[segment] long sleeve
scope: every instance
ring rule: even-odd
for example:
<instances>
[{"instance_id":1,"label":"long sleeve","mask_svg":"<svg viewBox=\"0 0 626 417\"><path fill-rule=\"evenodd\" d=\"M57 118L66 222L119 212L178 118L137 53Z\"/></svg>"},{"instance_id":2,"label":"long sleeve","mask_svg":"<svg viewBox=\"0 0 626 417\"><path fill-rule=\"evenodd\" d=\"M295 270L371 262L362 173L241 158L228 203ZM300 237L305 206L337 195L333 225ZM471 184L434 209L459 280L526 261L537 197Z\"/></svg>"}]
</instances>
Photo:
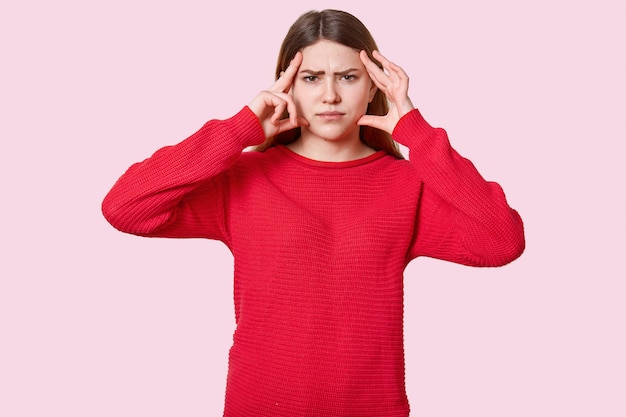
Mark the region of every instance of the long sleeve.
<instances>
[{"instance_id":1,"label":"long sleeve","mask_svg":"<svg viewBox=\"0 0 626 417\"><path fill-rule=\"evenodd\" d=\"M415 238L409 254L409 260L419 256L427 256L473 266L499 266L509 263L521 255L525 246L524 230L521 218L517 212L509 206L502 188L497 183L485 181L471 162L458 154L451 146L443 129L431 127L423 118L417 109L402 117L393 133L394 138L409 147L410 161L423 183L418 212Z\"/></svg>"},{"instance_id":2,"label":"long sleeve","mask_svg":"<svg viewBox=\"0 0 626 417\"><path fill-rule=\"evenodd\" d=\"M224 181L219 181L221 175L238 160L244 148L264 141L263 130L254 114L247 106L227 120L211 120L190 137L176 145L162 148L142 162L132 165L118 180L106 196L102 204L102 210L105 217L114 227L121 231L142 236L176 237L204 237L223 240L227 239L224 206L227 191Z\"/></svg>"}]
</instances>

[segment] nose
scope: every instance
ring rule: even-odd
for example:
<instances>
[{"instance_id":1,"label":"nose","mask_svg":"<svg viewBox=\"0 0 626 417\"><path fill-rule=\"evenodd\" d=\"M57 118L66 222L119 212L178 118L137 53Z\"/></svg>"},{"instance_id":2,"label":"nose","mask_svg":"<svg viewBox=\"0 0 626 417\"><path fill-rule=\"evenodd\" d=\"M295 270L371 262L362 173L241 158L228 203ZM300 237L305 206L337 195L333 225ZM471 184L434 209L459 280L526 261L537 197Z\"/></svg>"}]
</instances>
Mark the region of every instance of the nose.
<instances>
[{"instance_id":1,"label":"nose","mask_svg":"<svg viewBox=\"0 0 626 417\"><path fill-rule=\"evenodd\" d=\"M340 100L340 96L337 90L336 85L334 80L329 77L329 78L325 84L325 90L323 95L323 99L324 103L338 103Z\"/></svg>"}]
</instances>

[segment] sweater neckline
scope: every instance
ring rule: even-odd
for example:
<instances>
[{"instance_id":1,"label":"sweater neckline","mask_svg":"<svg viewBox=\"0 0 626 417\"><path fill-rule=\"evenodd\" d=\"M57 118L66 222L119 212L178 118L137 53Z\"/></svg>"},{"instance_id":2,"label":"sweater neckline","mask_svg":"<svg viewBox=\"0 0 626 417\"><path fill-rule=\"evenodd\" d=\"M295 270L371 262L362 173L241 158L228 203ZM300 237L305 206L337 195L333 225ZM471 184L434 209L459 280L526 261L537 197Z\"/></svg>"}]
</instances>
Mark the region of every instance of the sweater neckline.
<instances>
[{"instance_id":1,"label":"sweater neckline","mask_svg":"<svg viewBox=\"0 0 626 417\"><path fill-rule=\"evenodd\" d=\"M365 157L352 160L336 162L315 160L299 154L295 152L283 145L277 145L276 148L286 155L299 162L309 166L325 168L347 168L365 165L371 162L379 159L386 155L385 150L379 150L372 154Z\"/></svg>"}]
</instances>

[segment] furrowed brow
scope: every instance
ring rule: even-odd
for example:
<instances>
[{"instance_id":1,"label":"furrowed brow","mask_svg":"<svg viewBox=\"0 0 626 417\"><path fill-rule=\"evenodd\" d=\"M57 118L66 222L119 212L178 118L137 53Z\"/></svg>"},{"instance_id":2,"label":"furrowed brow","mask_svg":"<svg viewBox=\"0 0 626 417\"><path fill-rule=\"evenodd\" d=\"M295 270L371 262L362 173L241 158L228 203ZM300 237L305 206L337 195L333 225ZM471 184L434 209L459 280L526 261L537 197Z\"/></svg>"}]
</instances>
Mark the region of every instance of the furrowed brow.
<instances>
[{"instance_id":1,"label":"furrowed brow","mask_svg":"<svg viewBox=\"0 0 626 417\"><path fill-rule=\"evenodd\" d=\"M300 71L301 75L303 73L311 75L321 75L325 74L325 71L316 71L308 69L305 69Z\"/></svg>"},{"instance_id":2,"label":"furrowed brow","mask_svg":"<svg viewBox=\"0 0 626 417\"><path fill-rule=\"evenodd\" d=\"M300 71L300 73L305 73L311 75L324 75L326 72L323 70L316 71L309 69L305 69ZM333 74L338 75L346 75L350 73L359 71L359 69L357 68L351 68L341 71L336 72Z\"/></svg>"},{"instance_id":3,"label":"furrowed brow","mask_svg":"<svg viewBox=\"0 0 626 417\"><path fill-rule=\"evenodd\" d=\"M358 72L360 70L357 68L351 68L349 69L337 72L335 72L335 75L347 75L354 72Z\"/></svg>"}]
</instances>

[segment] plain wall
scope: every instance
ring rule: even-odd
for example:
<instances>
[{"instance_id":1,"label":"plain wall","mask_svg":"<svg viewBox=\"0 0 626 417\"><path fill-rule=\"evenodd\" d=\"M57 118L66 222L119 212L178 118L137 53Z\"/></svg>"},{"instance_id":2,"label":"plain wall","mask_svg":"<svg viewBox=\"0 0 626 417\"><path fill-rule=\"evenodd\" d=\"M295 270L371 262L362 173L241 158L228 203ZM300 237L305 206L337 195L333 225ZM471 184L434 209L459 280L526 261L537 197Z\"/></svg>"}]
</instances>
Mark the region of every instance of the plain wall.
<instances>
[{"instance_id":1,"label":"plain wall","mask_svg":"<svg viewBox=\"0 0 626 417\"><path fill-rule=\"evenodd\" d=\"M626 416L624 219L625 66L623 13L619 1L532 0L523 2L441 0L404 2L320 1L306 3L289 1L240 2L116 0L103 1L3 2L0 8L0 117L2 202L0 209L2 256L0 272L0 415L9 417L216 416L222 413L228 351L234 326L232 299L232 257L222 244L210 241L145 239L119 233L106 223L99 210L103 196L128 166L149 156L159 147L182 141L209 119L230 117L272 82L277 50L290 24L307 9L340 8L353 13L369 27L383 52L411 75L410 98L432 124L446 128L455 149L473 161L485 178L499 182L526 223L527 250L520 260L500 269L474 269L427 259L414 260L405 273L407 387L413 415L437 417Z\"/></svg>"}]
</instances>

